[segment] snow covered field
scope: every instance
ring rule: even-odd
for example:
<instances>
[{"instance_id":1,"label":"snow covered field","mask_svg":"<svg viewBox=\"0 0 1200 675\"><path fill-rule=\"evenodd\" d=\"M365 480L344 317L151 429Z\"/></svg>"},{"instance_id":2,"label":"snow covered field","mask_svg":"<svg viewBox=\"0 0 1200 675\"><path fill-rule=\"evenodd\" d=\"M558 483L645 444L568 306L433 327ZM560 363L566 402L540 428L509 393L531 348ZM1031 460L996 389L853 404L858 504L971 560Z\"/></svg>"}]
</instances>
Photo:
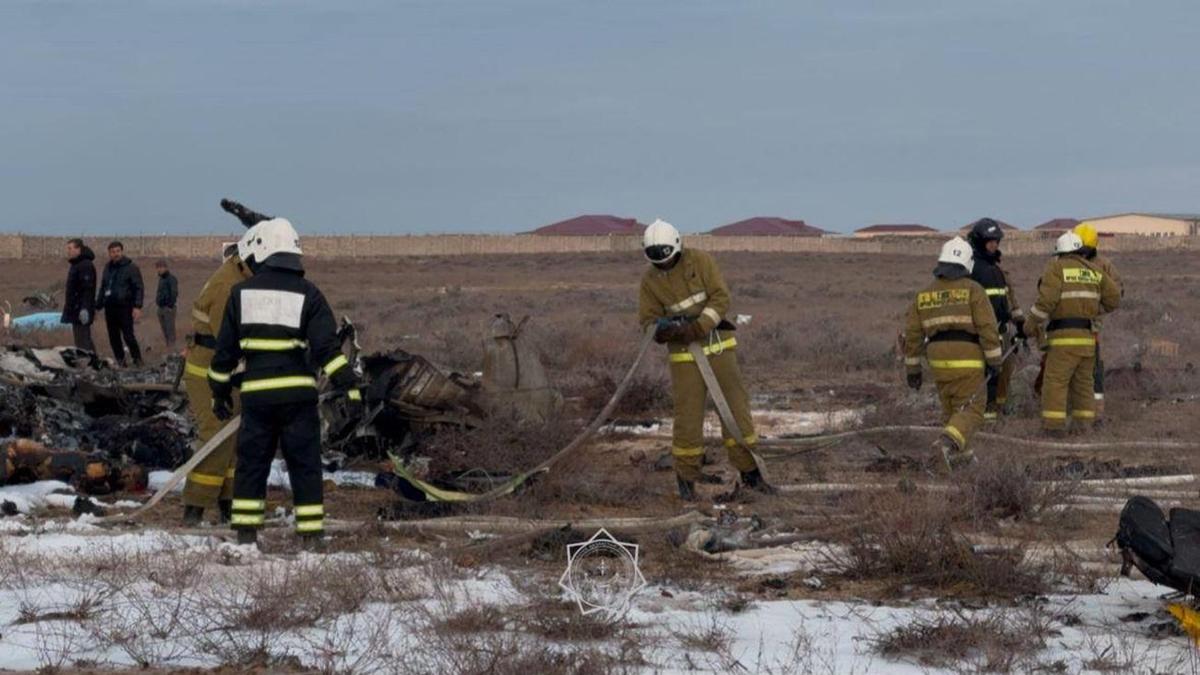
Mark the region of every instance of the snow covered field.
<instances>
[{"instance_id":1,"label":"snow covered field","mask_svg":"<svg viewBox=\"0 0 1200 675\"><path fill-rule=\"evenodd\" d=\"M919 656L894 661L879 653L880 639L898 628L948 617L971 620L1000 614L1005 624L1034 632L1041 647L1003 660L1017 672L1198 672L1196 654L1185 638L1176 635L1159 599L1164 589L1142 581L1116 580L1098 595L1052 595L1011 608L974 606L931 599L888 606L853 600L757 600L741 603L720 589L685 589L651 579L623 620L611 622L580 616L549 575L498 566L458 567L438 556L381 539L365 549L324 554L267 555L208 536L149 529L104 529L89 515L72 520L66 511L73 499L59 483L0 488L0 497L29 512L0 521L0 669L91 667L116 668L263 665L333 672L657 672L920 673L980 670L998 661L995 653L969 653L946 669L921 663Z\"/></svg>"}]
</instances>

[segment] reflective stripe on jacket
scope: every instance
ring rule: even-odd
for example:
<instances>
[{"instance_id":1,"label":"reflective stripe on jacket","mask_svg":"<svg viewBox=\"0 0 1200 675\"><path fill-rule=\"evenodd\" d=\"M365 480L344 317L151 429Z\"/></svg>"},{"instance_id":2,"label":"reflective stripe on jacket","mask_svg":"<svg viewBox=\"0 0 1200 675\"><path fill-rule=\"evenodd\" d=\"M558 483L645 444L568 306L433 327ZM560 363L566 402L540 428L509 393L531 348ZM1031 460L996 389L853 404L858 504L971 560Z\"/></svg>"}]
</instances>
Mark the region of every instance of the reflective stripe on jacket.
<instances>
[{"instance_id":1,"label":"reflective stripe on jacket","mask_svg":"<svg viewBox=\"0 0 1200 675\"><path fill-rule=\"evenodd\" d=\"M352 389L355 379L346 356L341 352L333 313L321 292L299 272L264 266L251 278L234 286L227 302L214 356L207 374L214 391L231 386L232 375L240 360L245 359L245 371L241 380L242 405L248 407L256 405L316 401L317 371L323 372L340 389Z\"/></svg>"},{"instance_id":2,"label":"reflective stripe on jacket","mask_svg":"<svg viewBox=\"0 0 1200 675\"><path fill-rule=\"evenodd\" d=\"M995 316L986 291L976 282L966 277L956 279L936 278L932 284L916 294L908 310L905 332L905 364L908 372L915 373L921 371L921 357L925 356L933 368L942 370L955 369L982 369L985 365L1000 366L1002 349ZM942 333L952 336L961 335L963 339L926 342Z\"/></svg>"},{"instance_id":3,"label":"reflective stripe on jacket","mask_svg":"<svg viewBox=\"0 0 1200 675\"><path fill-rule=\"evenodd\" d=\"M705 251L684 248L677 263L668 271L651 266L644 274L640 284L638 318L643 328L661 318L688 317L700 323L709 339L705 341L706 346L731 342L726 348L733 348L737 342L730 336L722 334L715 344L711 335L729 310L731 302L730 294L714 258ZM670 343L669 348L673 362L681 354L687 354L687 345Z\"/></svg>"}]
</instances>

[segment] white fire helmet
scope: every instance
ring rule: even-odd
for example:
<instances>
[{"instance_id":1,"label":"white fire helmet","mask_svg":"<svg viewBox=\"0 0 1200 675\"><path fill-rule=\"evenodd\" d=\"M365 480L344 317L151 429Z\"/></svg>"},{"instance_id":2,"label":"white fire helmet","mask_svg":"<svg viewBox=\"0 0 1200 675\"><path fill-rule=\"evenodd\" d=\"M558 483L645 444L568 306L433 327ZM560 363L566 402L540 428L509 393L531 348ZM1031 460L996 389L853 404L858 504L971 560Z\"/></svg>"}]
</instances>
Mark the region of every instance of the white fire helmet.
<instances>
[{"instance_id":1,"label":"white fire helmet","mask_svg":"<svg viewBox=\"0 0 1200 675\"><path fill-rule=\"evenodd\" d=\"M673 225L661 219L657 219L646 228L643 237L643 250L646 257L651 263L660 264L668 262L682 250L680 233Z\"/></svg>"},{"instance_id":2,"label":"white fire helmet","mask_svg":"<svg viewBox=\"0 0 1200 675\"><path fill-rule=\"evenodd\" d=\"M972 248L964 239L956 236L944 244L938 258L939 263L961 264L969 273L973 271L974 262Z\"/></svg>"},{"instance_id":3,"label":"white fire helmet","mask_svg":"<svg viewBox=\"0 0 1200 675\"><path fill-rule=\"evenodd\" d=\"M293 254L299 256L303 255L299 242L298 232L286 218L274 218L259 223L253 228L254 232L253 238L250 248L256 263L262 264L273 255L281 253Z\"/></svg>"},{"instance_id":4,"label":"white fire helmet","mask_svg":"<svg viewBox=\"0 0 1200 675\"><path fill-rule=\"evenodd\" d=\"M239 240L236 245L237 254L243 263L247 263L251 262L253 255L253 242L257 231L258 225L257 224L248 228Z\"/></svg>"},{"instance_id":5,"label":"white fire helmet","mask_svg":"<svg viewBox=\"0 0 1200 675\"><path fill-rule=\"evenodd\" d=\"M1079 251L1084 246L1081 237L1073 231L1068 231L1063 234L1057 239L1055 247L1055 254L1060 255Z\"/></svg>"}]
</instances>

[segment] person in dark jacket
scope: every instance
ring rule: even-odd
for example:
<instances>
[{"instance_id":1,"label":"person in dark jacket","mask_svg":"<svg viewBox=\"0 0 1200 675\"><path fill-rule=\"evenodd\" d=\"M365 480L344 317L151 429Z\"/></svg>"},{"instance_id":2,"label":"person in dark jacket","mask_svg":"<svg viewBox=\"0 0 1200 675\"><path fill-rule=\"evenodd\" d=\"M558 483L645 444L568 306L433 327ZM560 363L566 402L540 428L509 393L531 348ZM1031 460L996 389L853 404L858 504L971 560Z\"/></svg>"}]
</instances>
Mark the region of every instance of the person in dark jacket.
<instances>
[{"instance_id":1,"label":"person in dark jacket","mask_svg":"<svg viewBox=\"0 0 1200 675\"><path fill-rule=\"evenodd\" d=\"M157 315L168 351L174 351L176 339L175 321L176 317L176 305L178 297L178 280L169 270L167 261L161 258L155 265L159 279L156 294L156 301Z\"/></svg>"},{"instance_id":2,"label":"person in dark jacket","mask_svg":"<svg viewBox=\"0 0 1200 675\"><path fill-rule=\"evenodd\" d=\"M135 366L142 365L142 355L134 332L134 323L141 318L144 294L144 285L140 270L124 253L123 244L117 240L108 245L109 261L104 270L100 291L96 304L97 311L104 311L108 336L117 364L123 367L126 363L125 352L127 347Z\"/></svg>"},{"instance_id":3,"label":"person in dark jacket","mask_svg":"<svg viewBox=\"0 0 1200 675\"><path fill-rule=\"evenodd\" d=\"M81 239L76 238L67 242L66 250L69 268L65 289L64 306L61 322L72 326L74 347L92 352L96 351L91 334L91 325L94 320L96 287L95 255L91 249L85 245Z\"/></svg>"},{"instance_id":4,"label":"person in dark jacket","mask_svg":"<svg viewBox=\"0 0 1200 675\"><path fill-rule=\"evenodd\" d=\"M983 218L973 223L967 238L973 250L974 262L971 278L985 289L997 321L997 328L1006 349L1016 340L1025 340L1023 325L1025 317L1015 296L1014 290L1005 272L1000 265L1002 254L999 247L1004 234L998 222L990 218ZM984 415L985 420L996 420L1005 409L1012 375L1015 369L1015 360L1009 357L994 376L987 380L987 402Z\"/></svg>"}]
</instances>

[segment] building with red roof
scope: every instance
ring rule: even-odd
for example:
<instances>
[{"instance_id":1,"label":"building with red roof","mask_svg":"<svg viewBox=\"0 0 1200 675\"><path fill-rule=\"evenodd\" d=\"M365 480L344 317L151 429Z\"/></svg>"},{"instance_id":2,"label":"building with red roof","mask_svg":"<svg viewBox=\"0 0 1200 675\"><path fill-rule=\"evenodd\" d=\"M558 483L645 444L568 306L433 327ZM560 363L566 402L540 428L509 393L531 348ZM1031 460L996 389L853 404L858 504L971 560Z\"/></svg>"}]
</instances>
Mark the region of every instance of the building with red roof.
<instances>
[{"instance_id":1,"label":"building with red roof","mask_svg":"<svg viewBox=\"0 0 1200 675\"><path fill-rule=\"evenodd\" d=\"M858 229L852 235L859 238L867 238L881 236L935 236L940 233L933 228L919 224L877 224Z\"/></svg>"},{"instance_id":2,"label":"building with red roof","mask_svg":"<svg viewBox=\"0 0 1200 675\"><path fill-rule=\"evenodd\" d=\"M1061 233L1072 229L1082 221L1071 218L1056 218L1047 221L1035 227L1034 230L1036 231L1052 233Z\"/></svg>"},{"instance_id":3,"label":"building with red roof","mask_svg":"<svg viewBox=\"0 0 1200 675\"><path fill-rule=\"evenodd\" d=\"M821 236L829 233L824 230L809 225L802 220L793 220L777 217L752 217L713 229L708 234L717 236Z\"/></svg>"},{"instance_id":4,"label":"building with red roof","mask_svg":"<svg viewBox=\"0 0 1200 675\"><path fill-rule=\"evenodd\" d=\"M555 236L594 236L617 235L634 235L641 236L646 226L632 218L622 218L611 215L582 215L538 228L527 234Z\"/></svg>"}]
</instances>

